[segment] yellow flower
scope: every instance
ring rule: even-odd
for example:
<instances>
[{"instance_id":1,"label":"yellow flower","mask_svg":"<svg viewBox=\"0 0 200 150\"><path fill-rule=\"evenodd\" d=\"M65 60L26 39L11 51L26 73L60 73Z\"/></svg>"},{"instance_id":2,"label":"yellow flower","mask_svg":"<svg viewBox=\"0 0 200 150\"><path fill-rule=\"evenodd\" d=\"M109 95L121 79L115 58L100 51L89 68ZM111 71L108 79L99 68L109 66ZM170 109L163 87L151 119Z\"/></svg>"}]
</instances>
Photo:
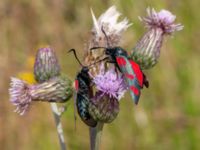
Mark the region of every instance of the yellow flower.
<instances>
[{"instance_id":1,"label":"yellow flower","mask_svg":"<svg viewBox=\"0 0 200 150\"><path fill-rule=\"evenodd\" d=\"M33 73L29 71L21 71L23 72L19 72L17 76L19 78L22 80L24 80L31 84L35 83L35 81Z\"/></svg>"}]
</instances>

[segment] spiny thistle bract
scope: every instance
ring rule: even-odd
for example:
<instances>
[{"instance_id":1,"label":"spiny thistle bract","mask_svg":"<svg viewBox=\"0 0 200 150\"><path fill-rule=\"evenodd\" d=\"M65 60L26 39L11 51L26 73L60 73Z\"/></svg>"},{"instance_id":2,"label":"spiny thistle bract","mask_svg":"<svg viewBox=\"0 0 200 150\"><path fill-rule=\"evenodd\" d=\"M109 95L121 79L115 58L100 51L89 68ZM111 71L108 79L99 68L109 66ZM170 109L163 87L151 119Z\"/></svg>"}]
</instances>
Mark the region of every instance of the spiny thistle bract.
<instances>
[{"instance_id":1,"label":"spiny thistle bract","mask_svg":"<svg viewBox=\"0 0 200 150\"><path fill-rule=\"evenodd\" d=\"M131 53L131 57L134 61L138 63L142 69L149 69L153 67L158 61L158 59L160 55L160 51L162 44L164 36L165 35L171 35L173 32L182 30L183 26L179 23L180 24L175 24L174 22L176 18L177 17L170 12L166 10L162 10L159 12L157 12L153 9L148 8L147 11L147 17L140 18L141 21L144 22L148 30L147 31L143 36L136 44Z\"/></svg>"},{"instance_id":2,"label":"spiny thistle bract","mask_svg":"<svg viewBox=\"0 0 200 150\"><path fill-rule=\"evenodd\" d=\"M57 102L61 103L65 102L70 99L73 93L72 87L72 83L70 79L67 76L63 75L61 76L55 77L50 79L47 81L40 84L37 84L30 87L30 93L32 97L35 101L39 100L40 101Z\"/></svg>"}]
</instances>

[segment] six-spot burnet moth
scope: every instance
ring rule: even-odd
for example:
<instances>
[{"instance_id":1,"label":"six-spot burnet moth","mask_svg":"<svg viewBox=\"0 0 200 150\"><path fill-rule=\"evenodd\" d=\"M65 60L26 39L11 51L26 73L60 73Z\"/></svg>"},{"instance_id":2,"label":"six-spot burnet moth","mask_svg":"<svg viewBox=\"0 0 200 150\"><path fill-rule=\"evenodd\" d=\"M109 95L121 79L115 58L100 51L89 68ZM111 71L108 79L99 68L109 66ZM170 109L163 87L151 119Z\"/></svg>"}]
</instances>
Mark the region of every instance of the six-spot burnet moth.
<instances>
[{"instance_id":1,"label":"six-spot burnet moth","mask_svg":"<svg viewBox=\"0 0 200 150\"><path fill-rule=\"evenodd\" d=\"M107 60L107 62L114 63L116 67L124 76L131 94L131 96L135 103L136 104L138 103L140 95L140 91L143 87L144 84L148 89L149 83L146 78L139 65L130 58L129 57L127 53L123 48L119 47L111 47L110 48L108 40L109 41L108 37L102 27L102 32L103 32L107 40L107 47L94 47L90 49L93 50L100 48L105 48L105 55L108 56L105 60Z\"/></svg>"}]
</instances>

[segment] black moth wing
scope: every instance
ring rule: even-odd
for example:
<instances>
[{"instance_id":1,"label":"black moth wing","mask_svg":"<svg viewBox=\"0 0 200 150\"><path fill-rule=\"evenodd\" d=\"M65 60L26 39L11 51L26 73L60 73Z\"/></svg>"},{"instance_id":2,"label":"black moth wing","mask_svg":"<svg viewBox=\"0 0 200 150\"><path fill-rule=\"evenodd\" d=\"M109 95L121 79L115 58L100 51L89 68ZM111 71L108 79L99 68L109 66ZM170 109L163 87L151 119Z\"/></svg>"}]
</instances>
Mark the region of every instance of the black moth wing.
<instances>
[{"instance_id":1,"label":"black moth wing","mask_svg":"<svg viewBox=\"0 0 200 150\"><path fill-rule=\"evenodd\" d=\"M97 125L97 121L95 121L89 113L88 106L89 108L89 102L92 92L91 86L91 82L89 76L89 74L81 71L82 72L78 73L76 80L78 83L78 87L76 99L76 105L78 113L82 121L86 124L91 127L95 127Z\"/></svg>"}]
</instances>

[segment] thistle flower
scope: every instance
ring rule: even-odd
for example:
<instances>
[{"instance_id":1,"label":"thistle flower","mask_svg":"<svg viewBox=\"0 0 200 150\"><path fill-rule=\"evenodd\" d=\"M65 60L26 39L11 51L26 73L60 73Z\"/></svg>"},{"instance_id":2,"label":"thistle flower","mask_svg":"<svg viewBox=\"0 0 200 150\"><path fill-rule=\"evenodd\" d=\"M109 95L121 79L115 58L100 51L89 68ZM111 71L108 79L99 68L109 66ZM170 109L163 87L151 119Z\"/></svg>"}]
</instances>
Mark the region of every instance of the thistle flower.
<instances>
[{"instance_id":1,"label":"thistle flower","mask_svg":"<svg viewBox=\"0 0 200 150\"><path fill-rule=\"evenodd\" d=\"M118 115L119 109L119 101L120 99L124 94L126 90L126 85L121 75L117 75L114 69L112 67L111 69L106 72L105 72L101 70L100 74L96 76L93 78L93 82L95 83L97 91L93 99L90 101L89 106L89 112L92 117L97 121L100 121L105 123L109 123L113 121L116 117Z\"/></svg>"},{"instance_id":2,"label":"thistle flower","mask_svg":"<svg viewBox=\"0 0 200 150\"><path fill-rule=\"evenodd\" d=\"M48 80L53 77L60 75L60 67L58 63L58 61L54 52L52 48L50 47L43 47L45 48L40 48L37 53L36 56L35 60L34 69L35 80L40 83Z\"/></svg>"},{"instance_id":3,"label":"thistle flower","mask_svg":"<svg viewBox=\"0 0 200 150\"><path fill-rule=\"evenodd\" d=\"M118 74L116 73L114 68L109 69L106 73L101 65L101 69L100 73L93 78L93 82L95 83L97 89L103 93L101 94L106 94L110 97L113 97L119 100L124 94L126 90L126 85L123 78L121 74Z\"/></svg>"},{"instance_id":4,"label":"thistle flower","mask_svg":"<svg viewBox=\"0 0 200 150\"><path fill-rule=\"evenodd\" d=\"M65 102L71 98L73 92L72 89L72 84L70 80L65 76L60 76L51 79L48 81L44 82L40 84L30 85L26 82L16 78L11 78L11 86L9 90L10 98L11 103L17 107L15 111L21 115L23 115L28 109L32 101L38 101L57 102Z\"/></svg>"},{"instance_id":5,"label":"thistle flower","mask_svg":"<svg viewBox=\"0 0 200 150\"><path fill-rule=\"evenodd\" d=\"M11 78L11 81L10 86L11 86L9 90L10 99L11 103L16 106L15 112L20 113L18 114L22 115L27 111L32 100L31 96L29 92L29 88L30 88L28 84L27 82L26 84L26 82L16 78Z\"/></svg>"},{"instance_id":6,"label":"thistle flower","mask_svg":"<svg viewBox=\"0 0 200 150\"><path fill-rule=\"evenodd\" d=\"M171 35L173 32L182 30L183 26L179 23L178 25L174 23L176 16L174 15L170 12L166 10L162 10L159 12L157 12L153 9L149 9L148 7L147 12L148 16L139 19L143 22L144 22L148 30L141 39L140 39L131 53L131 55L132 59L138 63L142 69L148 69L153 67L157 62L160 55L160 51L162 44L164 36L165 35Z\"/></svg>"},{"instance_id":7,"label":"thistle flower","mask_svg":"<svg viewBox=\"0 0 200 150\"><path fill-rule=\"evenodd\" d=\"M176 31L179 31L183 29L183 27L180 23L176 24L174 24L174 22L176 18L177 17L167 10L164 10L164 9L157 13L154 9L152 9L148 8L147 11L148 16L146 17L141 18L140 16L140 20L144 22L147 28L151 29L154 28L158 28L162 29L163 34L170 34Z\"/></svg>"}]
</instances>

